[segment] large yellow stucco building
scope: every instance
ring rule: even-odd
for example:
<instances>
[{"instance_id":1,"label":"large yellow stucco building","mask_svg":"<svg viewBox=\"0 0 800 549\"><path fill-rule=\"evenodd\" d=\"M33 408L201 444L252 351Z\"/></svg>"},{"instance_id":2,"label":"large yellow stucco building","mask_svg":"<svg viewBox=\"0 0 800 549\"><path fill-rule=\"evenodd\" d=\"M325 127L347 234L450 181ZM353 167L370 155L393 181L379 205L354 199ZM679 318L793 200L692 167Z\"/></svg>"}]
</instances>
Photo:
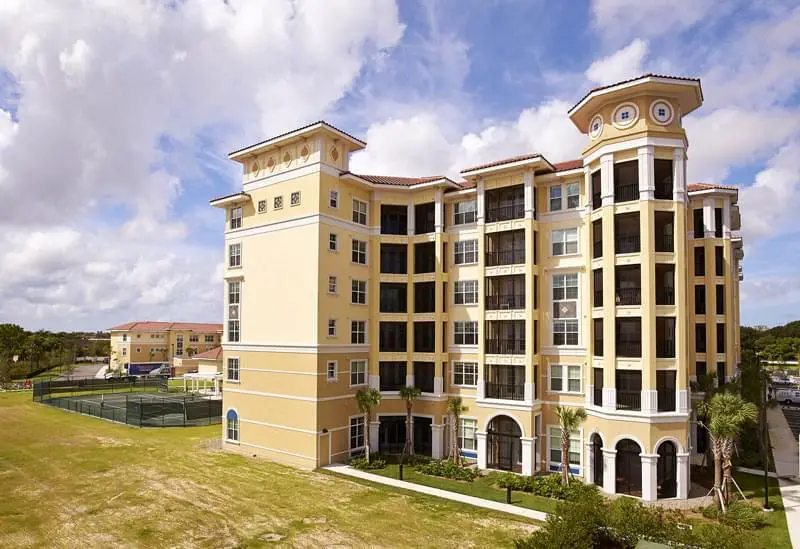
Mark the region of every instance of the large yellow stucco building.
<instances>
[{"instance_id":1,"label":"large yellow stucco building","mask_svg":"<svg viewBox=\"0 0 800 549\"><path fill-rule=\"evenodd\" d=\"M691 381L700 373L715 373L722 384L736 373L739 356L739 263L742 258L736 188L710 184L686 184L687 139L681 120L703 103L699 80L649 75L590 91L568 113L588 141L578 160L555 163L536 153L465 169L459 182L441 176L409 178L355 174L349 170L349 155L367 144L321 121L229 154L243 168L243 191L210 202L225 211L224 447L309 468L344 460L363 449L366 428L374 451L397 452L405 442L404 405L397 392L404 384L420 387L423 397L414 404L413 427L415 450L440 458L447 452L446 398L461 395L468 409L460 421L458 441L462 454L476 460L479 467L513 470L527 474L558 469L561 458L555 406L583 406L589 416L572 439L569 458L573 472L610 493L626 493L646 499L687 496L690 460L706 442L693 423ZM364 426L353 395L365 385L381 390L382 402L372 424Z\"/></svg>"}]
</instances>

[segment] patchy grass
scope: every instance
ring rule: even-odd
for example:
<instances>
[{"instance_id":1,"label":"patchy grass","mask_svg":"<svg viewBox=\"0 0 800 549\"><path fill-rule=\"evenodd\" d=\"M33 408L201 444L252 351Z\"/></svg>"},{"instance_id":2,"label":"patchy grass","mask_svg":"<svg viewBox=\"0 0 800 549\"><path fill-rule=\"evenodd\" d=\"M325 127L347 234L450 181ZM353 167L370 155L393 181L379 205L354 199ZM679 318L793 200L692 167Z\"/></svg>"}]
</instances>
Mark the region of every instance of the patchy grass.
<instances>
[{"instance_id":1,"label":"patchy grass","mask_svg":"<svg viewBox=\"0 0 800 549\"><path fill-rule=\"evenodd\" d=\"M435 498L367 485L323 473L305 472L265 461L213 450L221 426L141 430L30 403L30 393L0 393L0 544L0 548L112 546L116 548L307 547L331 546L368 547L508 547L533 528L531 522ZM277 543L264 540L270 533L282 537Z\"/></svg>"}]
</instances>

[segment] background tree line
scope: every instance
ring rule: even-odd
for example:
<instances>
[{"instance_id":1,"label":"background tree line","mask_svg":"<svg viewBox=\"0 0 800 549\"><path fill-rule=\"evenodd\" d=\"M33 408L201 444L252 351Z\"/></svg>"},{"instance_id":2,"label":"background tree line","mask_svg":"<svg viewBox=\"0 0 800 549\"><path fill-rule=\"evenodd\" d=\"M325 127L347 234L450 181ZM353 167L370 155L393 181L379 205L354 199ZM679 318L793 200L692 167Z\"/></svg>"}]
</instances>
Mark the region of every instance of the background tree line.
<instances>
[{"instance_id":1,"label":"background tree line","mask_svg":"<svg viewBox=\"0 0 800 549\"><path fill-rule=\"evenodd\" d=\"M750 327L741 327L741 345L743 353L749 351L758 354L763 360L780 361L798 360L800 353L800 320L790 322L786 325L770 328L766 330L760 330Z\"/></svg>"}]
</instances>

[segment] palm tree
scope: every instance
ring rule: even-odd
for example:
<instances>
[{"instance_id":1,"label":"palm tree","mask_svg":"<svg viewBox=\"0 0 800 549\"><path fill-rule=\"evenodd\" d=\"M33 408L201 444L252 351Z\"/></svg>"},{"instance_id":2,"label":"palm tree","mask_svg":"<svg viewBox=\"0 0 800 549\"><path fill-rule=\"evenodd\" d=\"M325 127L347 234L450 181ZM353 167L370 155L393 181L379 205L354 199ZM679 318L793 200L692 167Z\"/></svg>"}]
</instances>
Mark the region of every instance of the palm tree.
<instances>
[{"instance_id":1,"label":"palm tree","mask_svg":"<svg viewBox=\"0 0 800 549\"><path fill-rule=\"evenodd\" d=\"M457 396L448 398L448 403L447 410L450 417L450 449L451 457L454 463L459 464L459 456L458 435L459 421L460 415L469 409L463 405L461 396Z\"/></svg>"},{"instance_id":2,"label":"palm tree","mask_svg":"<svg viewBox=\"0 0 800 549\"><path fill-rule=\"evenodd\" d=\"M702 404L707 405L717 390L716 385L716 374L713 372L697 376L697 380L691 383L691 389L693 393L699 393L703 395ZM707 469L712 461L712 450L710 445L706 445L706 448L703 461L704 468ZM700 418L702 405L696 406L698 414L697 423L702 425L702 421Z\"/></svg>"},{"instance_id":3,"label":"palm tree","mask_svg":"<svg viewBox=\"0 0 800 549\"><path fill-rule=\"evenodd\" d=\"M758 409L754 404L745 400L741 396L731 393L724 392L716 394L707 402L701 402L698 406L698 412L707 417L707 423L700 423L708 431L712 444L712 451L714 459L714 497L724 513L729 494L729 485L733 482L731 459L735 440L744 424L757 419Z\"/></svg>"},{"instance_id":4,"label":"palm tree","mask_svg":"<svg viewBox=\"0 0 800 549\"><path fill-rule=\"evenodd\" d=\"M561 430L561 461L562 481L566 486L569 482L569 452L570 434L578 429L581 424L586 418L586 411L582 408L575 408L563 407L559 405L555 410L557 419Z\"/></svg>"},{"instance_id":5,"label":"palm tree","mask_svg":"<svg viewBox=\"0 0 800 549\"><path fill-rule=\"evenodd\" d=\"M371 387L360 389L356 394L356 398L358 409L364 416L364 429L365 451L365 456L368 464L370 460L370 450L369 431L372 414L372 410L380 404L381 399L381 395L379 391Z\"/></svg>"},{"instance_id":6,"label":"palm tree","mask_svg":"<svg viewBox=\"0 0 800 549\"><path fill-rule=\"evenodd\" d=\"M406 386L400 389L400 396L406 403L406 409L407 413L406 422L406 444L407 452L410 456L414 454L412 422L412 411L413 401L417 400L421 395L421 391L419 388Z\"/></svg>"}]
</instances>

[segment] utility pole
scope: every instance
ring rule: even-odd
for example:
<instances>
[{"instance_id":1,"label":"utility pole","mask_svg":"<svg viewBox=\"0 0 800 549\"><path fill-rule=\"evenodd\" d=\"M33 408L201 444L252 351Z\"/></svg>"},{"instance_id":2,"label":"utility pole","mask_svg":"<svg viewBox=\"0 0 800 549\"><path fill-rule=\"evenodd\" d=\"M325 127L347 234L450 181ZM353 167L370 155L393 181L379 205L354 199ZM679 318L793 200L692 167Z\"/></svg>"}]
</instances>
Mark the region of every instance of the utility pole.
<instances>
[{"instance_id":1,"label":"utility pole","mask_svg":"<svg viewBox=\"0 0 800 549\"><path fill-rule=\"evenodd\" d=\"M767 377L761 366L761 359L758 357L759 370L758 370L761 380L762 390L760 408L760 426L762 462L764 470L764 501L762 511L769 512L773 510L769 503L769 449L767 419L766 414L768 397L767 386Z\"/></svg>"}]
</instances>

